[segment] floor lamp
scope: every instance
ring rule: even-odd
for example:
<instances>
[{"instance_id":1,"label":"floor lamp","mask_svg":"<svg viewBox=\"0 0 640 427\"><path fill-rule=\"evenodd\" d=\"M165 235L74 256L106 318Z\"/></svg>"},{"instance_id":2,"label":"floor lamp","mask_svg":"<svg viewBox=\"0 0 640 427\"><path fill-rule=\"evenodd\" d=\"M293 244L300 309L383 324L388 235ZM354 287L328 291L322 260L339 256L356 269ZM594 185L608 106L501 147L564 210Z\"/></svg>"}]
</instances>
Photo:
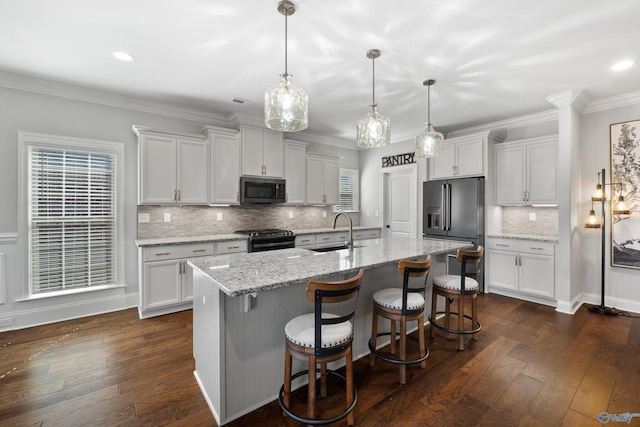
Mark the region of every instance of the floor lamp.
<instances>
[{"instance_id":1,"label":"floor lamp","mask_svg":"<svg viewBox=\"0 0 640 427\"><path fill-rule=\"evenodd\" d=\"M612 315L618 315L621 313L614 308L605 306L605 249L606 227L605 214L606 196L605 185L606 187L605 168L598 173L598 182L594 194L591 198L592 204L585 226L587 228L601 228L601 303L597 306L591 306L587 309L593 313ZM622 183L611 183L612 189L614 185L620 185L620 194L611 210L611 215L628 215L630 212L624 201L622 194ZM601 217L598 218L593 208L593 202L601 202ZM599 180L602 179L602 184Z\"/></svg>"}]
</instances>

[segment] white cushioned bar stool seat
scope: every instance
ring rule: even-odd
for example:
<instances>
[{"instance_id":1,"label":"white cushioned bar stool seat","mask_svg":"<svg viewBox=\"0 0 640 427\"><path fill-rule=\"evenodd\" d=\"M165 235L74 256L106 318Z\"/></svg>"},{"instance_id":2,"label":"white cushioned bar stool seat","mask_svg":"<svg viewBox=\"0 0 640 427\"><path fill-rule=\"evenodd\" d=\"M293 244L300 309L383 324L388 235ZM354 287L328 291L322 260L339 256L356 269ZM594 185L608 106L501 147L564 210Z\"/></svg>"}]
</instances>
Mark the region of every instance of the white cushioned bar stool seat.
<instances>
[{"instance_id":1,"label":"white cushioned bar stool seat","mask_svg":"<svg viewBox=\"0 0 640 427\"><path fill-rule=\"evenodd\" d=\"M285 327L285 333L286 339L297 345L304 347L313 348L315 344L315 317L314 313L309 313L294 318L287 323ZM332 347L346 343L353 337L353 328L350 320L333 325L322 325L321 330L321 348L327 348ZM321 318L330 319L334 319L340 316L329 313L323 313Z\"/></svg>"},{"instance_id":2,"label":"white cushioned bar stool seat","mask_svg":"<svg viewBox=\"0 0 640 427\"><path fill-rule=\"evenodd\" d=\"M425 368L429 350L425 343L424 316L425 301L424 294L427 284L428 274L431 263L430 255L423 261L400 260L396 271L403 277L403 287L381 289L373 294L373 308L372 333L369 341L370 357L370 366L375 366L375 359L379 358L387 362L400 365L400 371L399 375L401 384L406 384L406 365L420 363L421 367ZM407 359L407 338L419 342L419 357L412 359ZM377 339L381 336L390 336L390 356L377 349ZM407 334L407 321L418 321L418 339ZM379 316L390 320L390 332L378 332L378 322ZM397 322L400 322L400 351L396 357L396 346ZM420 278L419 284L412 283L412 278Z\"/></svg>"},{"instance_id":3,"label":"white cushioned bar stool seat","mask_svg":"<svg viewBox=\"0 0 640 427\"><path fill-rule=\"evenodd\" d=\"M334 423L346 417L349 425L354 425L353 411L357 400L357 391L354 384L352 358L353 326L351 320L354 316L357 299L364 272L361 268L354 277L345 280L332 282L316 280L309 280L306 290L306 299L314 303L314 312L298 316L290 320L285 327L285 358L284 381L279 393L279 401L283 414L302 424L311 425L318 425ZM317 413L317 375L320 371L320 396L325 397L327 393L326 374L338 377L345 382L346 406L338 415L326 415L320 419ZM304 375L308 376L307 416L298 415L291 407L291 397L292 381ZM327 368L327 363L338 360L345 358L345 375ZM308 362L308 369L304 370L292 375L292 357ZM323 311L324 305L335 303L340 314ZM336 413L332 409L331 414Z\"/></svg>"},{"instance_id":4,"label":"white cushioned bar stool seat","mask_svg":"<svg viewBox=\"0 0 640 427\"><path fill-rule=\"evenodd\" d=\"M431 325L430 337L434 339L436 329L449 333L458 335L458 346L459 350L464 350L464 335L471 335L473 340L477 339L475 334L481 330L481 326L477 318L477 296L479 289L477 278L480 272L479 266L485 249L481 246L474 250L458 249L456 260L461 263L461 273L457 275L441 275L433 278L432 299L431 313L429 319ZM445 310L438 312L436 307L438 296L445 297ZM464 314L465 301L470 301L472 313L470 316ZM457 328L451 328L451 315L457 316ZM457 300L457 312L451 311L451 304ZM438 315L444 315L444 324L439 323ZM470 324L465 325L465 319L470 320Z\"/></svg>"},{"instance_id":5,"label":"white cushioned bar stool seat","mask_svg":"<svg viewBox=\"0 0 640 427\"><path fill-rule=\"evenodd\" d=\"M448 289L460 291L461 287L461 279L459 275L443 275L437 276L433 279L433 285ZM477 281L470 277L465 277L465 290L470 291L477 290L479 286Z\"/></svg>"}]
</instances>

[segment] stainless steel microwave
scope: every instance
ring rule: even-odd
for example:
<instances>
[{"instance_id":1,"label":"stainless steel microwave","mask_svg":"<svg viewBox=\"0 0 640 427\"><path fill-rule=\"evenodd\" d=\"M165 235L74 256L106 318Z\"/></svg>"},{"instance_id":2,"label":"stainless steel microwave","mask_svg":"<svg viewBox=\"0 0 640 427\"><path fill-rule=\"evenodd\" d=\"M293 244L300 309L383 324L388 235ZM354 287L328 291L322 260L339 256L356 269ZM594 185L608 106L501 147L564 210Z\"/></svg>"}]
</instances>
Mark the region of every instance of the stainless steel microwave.
<instances>
[{"instance_id":1,"label":"stainless steel microwave","mask_svg":"<svg viewBox=\"0 0 640 427\"><path fill-rule=\"evenodd\" d=\"M284 179L255 177L247 176L242 176L240 179L240 200L241 204L253 204L251 203L267 204L286 203L286 187Z\"/></svg>"}]
</instances>

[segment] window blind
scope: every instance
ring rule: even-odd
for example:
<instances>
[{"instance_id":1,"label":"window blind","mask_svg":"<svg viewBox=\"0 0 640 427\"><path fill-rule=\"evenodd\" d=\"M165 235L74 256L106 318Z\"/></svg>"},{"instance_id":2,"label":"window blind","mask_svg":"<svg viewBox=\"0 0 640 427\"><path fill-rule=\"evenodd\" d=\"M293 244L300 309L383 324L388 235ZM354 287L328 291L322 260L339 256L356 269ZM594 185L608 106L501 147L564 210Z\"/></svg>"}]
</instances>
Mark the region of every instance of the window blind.
<instances>
[{"instance_id":1,"label":"window blind","mask_svg":"<svg viewBox=\"0 0 640 427\"><path fill-rule=\"evenodd\" d=\"M30 166L29 170L30 270L30 290L32 294L68 290L115 283L116 196L115 192L116 158L111 154L31 147L29 151Z\"/></svg>"},{"instance_id":2,"label":"window blind","mask_svg":"<svg viewBox=\"0 0 640 427\"><path fill-rule=\"evenodd\" d=\"M358 178L357 171L353 171L344 169L341 168L339 180L339 203L334 207L334 211L358 211Z\"/></svg>"}]
</instances>

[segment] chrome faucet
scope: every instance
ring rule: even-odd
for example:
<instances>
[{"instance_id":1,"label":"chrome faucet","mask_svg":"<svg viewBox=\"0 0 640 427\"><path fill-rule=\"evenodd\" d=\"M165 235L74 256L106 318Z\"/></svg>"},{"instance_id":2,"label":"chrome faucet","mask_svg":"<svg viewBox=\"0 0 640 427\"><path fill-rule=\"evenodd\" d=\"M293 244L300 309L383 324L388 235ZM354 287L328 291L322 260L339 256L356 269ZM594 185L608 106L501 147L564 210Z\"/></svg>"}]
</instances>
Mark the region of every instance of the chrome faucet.
<instances>
[{"instance_id":1,"label":"chrome faucet","mask_svg":"<svg viewBox=\"0 0 640 427\"><path fill-rule=\"evenodd\" d=\"M353 229L352 220L350 216L345 212L338 212L335 216L333 222L333 229L337 228L336 227L336 222L338 218L340 215L344 215L348 218L349 222L349 237L347 242L345 242L346 245L349 250L353 250L354 246L353 239Z\"/></svg>"}]
</instances>

